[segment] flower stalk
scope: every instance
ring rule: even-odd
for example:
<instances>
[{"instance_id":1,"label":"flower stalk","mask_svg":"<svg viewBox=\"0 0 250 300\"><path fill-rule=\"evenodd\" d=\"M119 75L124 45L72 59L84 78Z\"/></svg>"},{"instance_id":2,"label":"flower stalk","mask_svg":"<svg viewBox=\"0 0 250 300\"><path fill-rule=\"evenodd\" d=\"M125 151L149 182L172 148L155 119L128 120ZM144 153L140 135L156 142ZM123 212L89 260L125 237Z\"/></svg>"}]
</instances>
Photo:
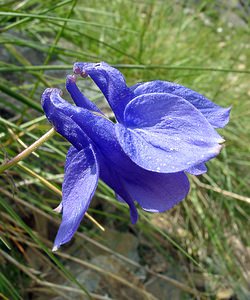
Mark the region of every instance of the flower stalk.
<instances>
[{"instance_id":1,"label":"flower stalk","mask_svg":"<svg viewBox=\"0 0 250 300\"><path fill-rule=\"evenodd\" d=\"M14 166L20 161L24 159L32 153L45 142L53 136L56 132L54 128L51 128L51 129L35 142L23 151L13 158L0 166L0 174L4 172L6 170Z\"/></svg>"}]
</instances>

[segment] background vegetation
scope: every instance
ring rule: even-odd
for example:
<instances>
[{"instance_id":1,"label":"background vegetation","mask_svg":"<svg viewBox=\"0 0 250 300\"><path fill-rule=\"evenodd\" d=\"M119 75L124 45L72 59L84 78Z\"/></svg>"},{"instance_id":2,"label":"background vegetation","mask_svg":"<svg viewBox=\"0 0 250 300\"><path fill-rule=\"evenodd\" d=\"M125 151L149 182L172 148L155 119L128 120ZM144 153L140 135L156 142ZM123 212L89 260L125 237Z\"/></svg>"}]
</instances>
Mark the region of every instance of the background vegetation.
<instances>
[{"instance_id":1,"label":"background vegetation","mask_svg":"<svg viewBox=\"0 0 250 300\"><path fill-rule=\"evenodd\" d=\"M45 180L60 188L63 176L63 166L68 143L59 136L55 136L22 163L4 172L0 178L0 229L1 233L0 262L0 298L7 299L201 299L249 299L250 255L249 234L250 175L249 171L250 161L250 100L249 75L250 71L249 10L248 1L146 1L114 0L87 1L83 0L47 1L28 0L18 1L6 0L0 2L0 70L1 74L0 91L0 161L4 162L17 154L51 128L40 109L40 96L45 88L51 86L64 88L65 76L72 72L72 64L76 61L105 61L119 68L125 75L129 84L158 79L178 82L204 94L218 104L225 107L233 105L230 124L220 132L226 138L226 144L218 158L208 163L208 174L195 178L190 176L192 187L187 199L170 211L163 214L150 214L140 211L140 222L135 226L130 225L128 209L116 201L112 192L101 181L89 211L106 229L105 234L85 218L73 241L54 254L50 250L61 218L51 210L58 205L60 198L46 184ZM89 80L81 80L80 85L85 94L109 112L103 99Z\"/></svg>"}]
</instances>

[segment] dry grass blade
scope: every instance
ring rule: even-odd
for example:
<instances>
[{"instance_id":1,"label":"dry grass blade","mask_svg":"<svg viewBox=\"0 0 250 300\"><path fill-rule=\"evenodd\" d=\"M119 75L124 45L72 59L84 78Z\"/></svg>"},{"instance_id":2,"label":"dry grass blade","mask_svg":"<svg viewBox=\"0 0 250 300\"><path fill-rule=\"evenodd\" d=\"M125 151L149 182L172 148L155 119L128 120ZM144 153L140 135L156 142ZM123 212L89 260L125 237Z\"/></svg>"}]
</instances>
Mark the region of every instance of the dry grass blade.
<instances>
[{"instance_id":1,"label":"dry grass blade","mask_svg":"<svg viewBox=\"0 0 250 300\"><path fill-rule=\"evenodd\" d=\"M38 285L46 287L52 289L52 292L53 290L55 294L58 294L58 289L61 293L61 291L72 292L76 293L80 295L85 295L86 297L86 293L83 291L77 288L69 287L52 283L47 281L41 280L40 278L33 274L33 272L27 267L19 262L11 256L2 250L0 248L0 254L8 261L15 266L29 277ZM94 299L102 300L106 300L107 298L108 297L104 296L99 295L90 293L91 297Z\"/></svg>"},{"instance_id":2,"label":"dry grass blade","mask_svg":"<svg viewBox=\"0 0 250 300\"><path fill-rule=\"evenodd\" d=\"M159 274L153 271L145 267L146 272L169 283L179 289L193 295L197 296L201 296L203 294L192 288L176 280L165 275ZM9 192L1 188L0 187L0 192L12 199L18 203L41 215L55 224L58 225L60 224L60 221L49 215L33 205L28 203L16 196L14 196ZM83 238L101 249L107 252L112 254L118 258L138 268L144 268L144 267L136 262L131 260L116 252L115 252L101 244L81 233L77 232L76 236ZM74 261L80 262L93 269L93 266L78 259L59 252L59 255L63 257L69 258ZM97 270L104 274L108 273L98 268ZM122 278L118 279L124 283ZM115 279L117 279L115 275ZM113 274L110 275L113 276Z\"/></svg>"},{"instance_id":3,"label":"dry grass blade","mask_svg":"<svg viewBox=\"0 0 250 300\"><path fill-rule=\"evenodd\" d=\"M218 187L215 187L211 185L203 183L197 178L193 176L192 179L199 187L216 192L228 197L245 202L249 204L250 204L250 198L245 196L240 195L229 191L224 190Z\"/></svg>"}]
</instances>

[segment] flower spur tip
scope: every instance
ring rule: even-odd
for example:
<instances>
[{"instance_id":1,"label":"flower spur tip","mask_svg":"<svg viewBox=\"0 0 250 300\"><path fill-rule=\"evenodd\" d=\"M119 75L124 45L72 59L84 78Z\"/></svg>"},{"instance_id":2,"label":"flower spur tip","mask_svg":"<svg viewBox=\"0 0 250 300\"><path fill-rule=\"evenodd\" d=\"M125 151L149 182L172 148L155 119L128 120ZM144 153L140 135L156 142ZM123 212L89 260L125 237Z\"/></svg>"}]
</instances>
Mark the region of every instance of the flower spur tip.
<instances>
[{"instance_id":1,"label":"flower spur tip","mask_svg":"<svg viewBox=\"0 0 250 300\"><path fill-rule=\"evenodd\" d=\"M70 82L76 83L77 79L77 75L75 74L71 74L73 75L68 75L66 79L69 83Z\"/></svg>"},{"instance_id":2,"label":"flower spur tip","mask_svg":"<svg viewBox=\"0 0 250 300\"><path fill-rule=\"evenodd\" d=\"M48 88L43 92L42 97L45 98L43 97L49 96L53 93L55 93L61 96L63 93L61 89L55 88Z\"/></svg>"},{"instance_id":3,"label":"flower spur tip","mask_svg":"<svg viewBox=\"0 0 250 300\"><path fill-rule=\"evenodd\" d=\"M62 204L60 204L55 208L52 210L57 213L61 213L62 211Z\"/></svg>"},{"instance_id":4,"label":"flower spur tip","mask_svg":"<svg viewBox=\"0 0 250 300\"><path fill-rule=\"evenodd\" d=\"M56 252L59 248L58 246L54 245L52 249L52 252Z\"/></svg>"},{"instance_id":5,"label":"flower spur tip","mask_svg":"<svg viewBox=\"0 0 250 300\"><path fill-rule=\"evenodd\" d=\"M76 74L80 74L81 72L81 68L78 63L75 63L73 67L73 73Z\"/></svg>"},{"instance_id":6,"label":"flower spur tip","mask_svg":"<svg viewBox=\"0 0 250 300\"><path fill-rule=\"evenodd\" d=\"M82 64L80 63L75 63L73 67L73 70L74 74L79 75L84 78L88 77L88 73L87 73L85 69L84 71Z\"/></svg>"}]
</instances>

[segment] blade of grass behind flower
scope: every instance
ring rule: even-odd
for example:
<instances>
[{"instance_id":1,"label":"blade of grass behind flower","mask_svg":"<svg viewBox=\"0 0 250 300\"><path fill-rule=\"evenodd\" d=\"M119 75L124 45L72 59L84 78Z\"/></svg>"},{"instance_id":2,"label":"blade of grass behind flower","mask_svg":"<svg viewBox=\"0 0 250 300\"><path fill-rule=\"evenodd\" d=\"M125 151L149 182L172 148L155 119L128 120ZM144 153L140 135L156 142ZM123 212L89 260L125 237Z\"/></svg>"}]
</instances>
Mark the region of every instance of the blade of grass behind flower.
<instances>
[{"instance_id":1,"label":"blade of grass behind flower","mask_svg":"<svg viewBox=\"0 0 250 300\"><path fill-rule=\"evenodd\" d=\"M8 279L5 275L0 272L0 290L8 295L8 297L12 297L10 298L14 300L18 300L22 299L22 298L16 289ZM1 292L0 295L1 297Z\"/></svg>"},{"instance_id":2,"label":"blade of grass behind flower","mask_svg":"<svg viewBox=\"0 0 250 300\"><path fill-rule=\"evenodd\" d=\"M17 125L0 117L0 123L2 123L16 129L22 133L30 137L34 140L36 140L40 137L30 132L26 129L21 128ZM65 153L63 152L55 146L50 142L49 143L48 141L44 143L44 147L45 146L52 150L57 154L58 154L62 157L65 157ZM8 150L7 148L6 150Z\"/></svg>"},{"instance_id":3,"label":"blade of grass behind flower","mask_svg":"<svg viewBox=\"0 0 250 300\"><path fill-rule=\"evenodd\" d=\"M42 15L25 13L7 12L0 12L0 16L18 17L23 18L27 18L45 20L49 22L49 20L64 22L75 23L80 25L91 26L100 28L104 28L108 30L114 30L119 32L119 31L123 32L127 32L135 34L137 32L131 30L123 29L112 26L101 24L100 24L93 22L89 22L81 20L71 19L64 18L60 17L56 17L47 15Z\"/></svg>"},{"instance_id":4,"label":"blade of grass behind flower","mask_svg":"<svg viewBox=\"0 0 250 300\"><path fill-rule=\"evenodd\" d=\"M75 284L83 291L84 291L89 300L91 297L89 293L83 285L76 280L76 279L63 265L56 257L40 240L33 232L16 213L8 203L2 199L1 203L0 204L5 211L8 212L11 217L18 223L20 227L24 229L27 233L40 247L50 258L56 265L64 274L68 279L69 280Z\"/></svg>"},{"instance_id":5,"label":"blade of grass behind flower","mask_svg":"<svg viewBox=\"0 0 250 300\"><path fill-rule=\"evenodd\" d=\"M41 107L40 104L39 104L30 98L29 97L17 92L13 91L13 89L9 88L7 83L4 84L0 83L0 91L4 93L22 103L27 105L27 106L32 108L40 112L44 112L43 111Z\"/></svg>"},{"instance_id":6,"label":"blade of grass behind flower","mask_svg":"<svg viewBox=\"0 0 250 300\"><path fill-rule=\"evenodd\" d=\"M26 17L11 24L1 29L2 32L8 31L9 30L26 22L30 21L33 18ZM48 9L44 10L37 14L45 14L54 10L56 10L55 9L68 4L69 3L73 1L74 0L65 0L67 1L63 1L53 6Z\"/></svg>"}]
</instances>

